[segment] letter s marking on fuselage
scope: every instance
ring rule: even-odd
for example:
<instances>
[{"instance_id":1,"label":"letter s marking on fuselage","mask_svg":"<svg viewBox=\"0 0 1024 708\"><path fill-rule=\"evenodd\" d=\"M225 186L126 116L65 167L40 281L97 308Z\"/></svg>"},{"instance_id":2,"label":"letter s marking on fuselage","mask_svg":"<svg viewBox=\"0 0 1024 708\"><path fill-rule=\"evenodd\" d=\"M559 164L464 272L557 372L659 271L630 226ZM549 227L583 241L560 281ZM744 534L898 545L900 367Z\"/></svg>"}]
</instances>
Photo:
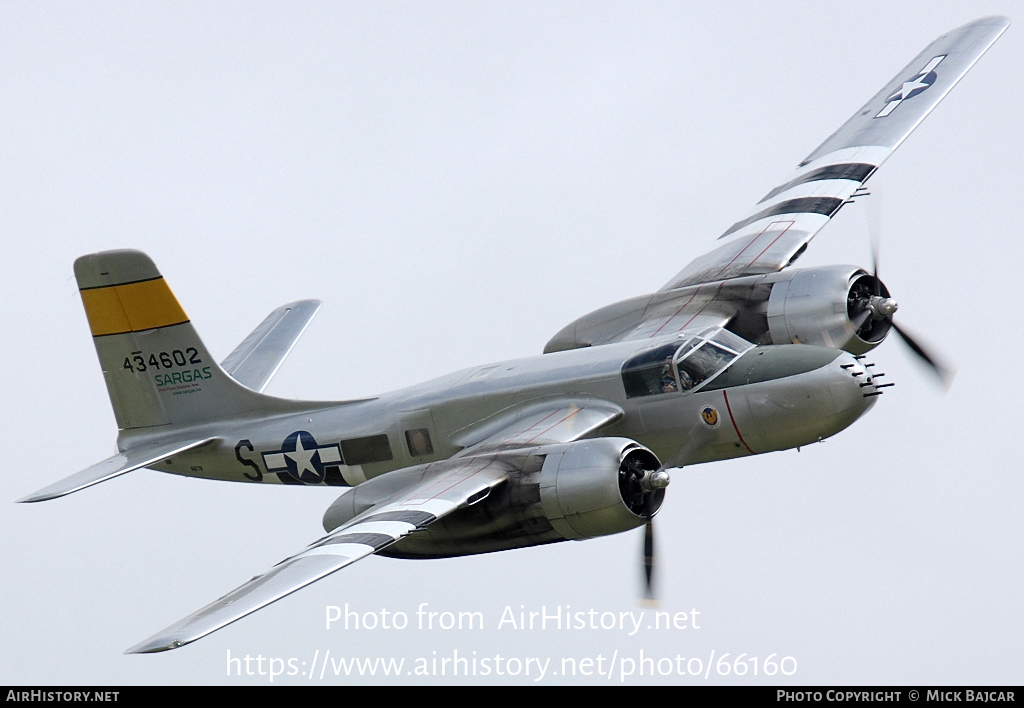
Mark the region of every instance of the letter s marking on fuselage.
<instances>
[{"instance_id":1,"label":"letter s marking on fuselage","mask_svg":"<svg viewBox=\"0 0 1024 708\"><path fill-rule=\"evenodd\" d=\"M256 472L256 476L253 476L246 472L242 472L246 478L256 482L262 482L264 474L258 464L254 461L249 459L243 458L241 451L244 448L250 452L254 452L254 448L250 440L245 439L239 441L235 447L235 452L236 458L242 465L253 468Z\"/></svg>"}]
</instances>

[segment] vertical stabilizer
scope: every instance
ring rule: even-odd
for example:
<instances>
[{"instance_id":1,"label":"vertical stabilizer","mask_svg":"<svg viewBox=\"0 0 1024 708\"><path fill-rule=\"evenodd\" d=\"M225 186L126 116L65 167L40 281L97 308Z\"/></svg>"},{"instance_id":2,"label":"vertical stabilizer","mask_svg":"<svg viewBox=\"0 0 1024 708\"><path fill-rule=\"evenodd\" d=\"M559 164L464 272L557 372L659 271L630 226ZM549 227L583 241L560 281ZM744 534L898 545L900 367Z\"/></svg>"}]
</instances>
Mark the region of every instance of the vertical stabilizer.
<instances>
[{"instance_id":1,"label":"vertical stabilizer","mask_svg":"<svg viewBox=\"0 0 1024 708\"><path fill-rule=\"evenodd\" d=\"M265 408L275 400L250 391L230 378L213 359L198 336L184 311L151 259L141 251L119 250L87 255L76 260L74 270L118 426L121 430L193 423Z\"/></svg>"}]
</instances>

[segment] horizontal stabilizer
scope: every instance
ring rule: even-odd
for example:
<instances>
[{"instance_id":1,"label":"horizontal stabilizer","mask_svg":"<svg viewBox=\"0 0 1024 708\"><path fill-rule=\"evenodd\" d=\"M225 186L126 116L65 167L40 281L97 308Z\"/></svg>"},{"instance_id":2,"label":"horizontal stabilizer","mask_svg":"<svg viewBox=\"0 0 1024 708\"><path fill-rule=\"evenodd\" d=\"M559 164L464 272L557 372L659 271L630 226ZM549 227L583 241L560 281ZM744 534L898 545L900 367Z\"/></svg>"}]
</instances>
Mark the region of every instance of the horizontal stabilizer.
<instances>
[{"instance_id":1,"label":"horizontal stabilizer","mask_svg":"<svg viewBox=\"0 0 1024 708\"><path fill-rule=\"evenodd\" d=\"M144 444L108 458L84 470L18 500L23 503L49 500L69 494L129 472L155 463L179 453L195 448L218 439L214 436L200 439L176 440L171 442L163 441L151 444Z\"/></svg>"},{"instance_id":2,"label":"horizontal stabilizer","mask_svg":"<svg viewBox=\"0 0 1024 708\"><path fill-rule=\"evenodd\" d=\"M322 304L319 300L303 300L284 305L274 310L221 364L222 368L237 381L252 390L262 393Z\"/></svg>"}]
</instances>

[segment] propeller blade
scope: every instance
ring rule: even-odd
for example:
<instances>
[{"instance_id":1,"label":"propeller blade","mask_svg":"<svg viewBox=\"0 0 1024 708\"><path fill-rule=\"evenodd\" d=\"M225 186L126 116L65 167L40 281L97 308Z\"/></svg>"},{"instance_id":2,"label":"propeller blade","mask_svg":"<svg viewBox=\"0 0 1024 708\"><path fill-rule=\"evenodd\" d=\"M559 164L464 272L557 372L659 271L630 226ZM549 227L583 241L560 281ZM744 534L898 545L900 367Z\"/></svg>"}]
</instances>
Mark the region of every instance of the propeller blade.
<instances>
[{"instance_id":1,"label":"propeller blade","mask_svg":"<svg viewBox=\"0 0 1024 708\"><path fill-rule=\"evenodd\" d=\"M645 526L644 555L645 573L645 592L644 596L646 600L653 601L654 597L653 590L653 529L652 517L648 516Z\"/></svg>"},{"instance_id":2,"label":"propeller blade","mask_svg":"<svg viewBox=\"0 0 1024 708\"><path fill-rule=\"evenodd\" d=\"M653 585L654 549L653 528L653 494L649 493L645 495L643 512L646 520L644 538L644 571L645 583L643 604L649 606L655 604Z\"/></svg>"},{"instance_id":3,"label":"propeller blade","mask_svg":"<svg viewBox=\"0 0 1024 708\"><path fill-rule=\"evenodd\" d=\"M667 471L662 466L645 478L645 492L643 498L643 517L645 521L644 546L644 562L645 590L642 604L649 606L656 606L653 578L654 556L653 517L661 504L655 502L656 496L664 494L663 490L670 484L670 477Z\"/></svg>"},{"instance_id":4,"label":"propeller blade","mask_svg":"<svg viewBox=\"0 0 1024 708\"><path fill-rule=\"evenodd\" d=\"M866 213L870 242L873 273L875 278L873 295L882 297L882 285L879 275L881 235L882 191L876 178L872 183L872 199L868 199ZM928 367L938 378L945 389L949 388L955 375L955 371L944 366L933 356L928 353L911 335L892 320L890 313L887 318L896 332L907 345ZM854 323L855 331L859 331L871 313L865 310Z\"/></svg>"},{"instance_id":5,"label":"propeller blade","mask_svg":"<svg viewBox=\"0 0 1024 708\"><path fill-rule=\"evenodd\" d=\"M929 368L940 380L945 388L949 387L955 374L955 370L952 370L940 364L936 358L928 353L905 329L893 322L892 327L907 345Z\"/></svg>"}]
</instances>

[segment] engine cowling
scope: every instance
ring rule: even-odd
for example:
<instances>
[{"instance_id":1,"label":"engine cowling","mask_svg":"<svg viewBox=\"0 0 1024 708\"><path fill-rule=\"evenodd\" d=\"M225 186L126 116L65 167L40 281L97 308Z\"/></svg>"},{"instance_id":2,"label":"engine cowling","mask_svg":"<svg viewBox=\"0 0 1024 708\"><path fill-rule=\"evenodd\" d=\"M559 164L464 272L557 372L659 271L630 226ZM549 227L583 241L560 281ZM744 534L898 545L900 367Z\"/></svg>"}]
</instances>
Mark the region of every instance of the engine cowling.
<instances>
[{"instance_id":1,"label":"engine cowling","mask_svg":"<svg viewBox=\"0 0 1024 708\"><path fill-rule=\"evenodd\" d=\"M767 305L768 328L772 342L776 344L799 343L843 349L854 354L861 354L871 350L883 341L892 326L891 315L896 306L884 284L875 276L855 266L830 266L818 268L808 268L780 274L772 286Z\"/></svg>"},{"instance_id":2,"label":"engine cowling","mask_svg":"<svg viewBox=\"0 0 1024 708\"><path fill-rule=\"evenodd\" d=\"M555 446L546 455L540 474L540 492L543 514L562 538L573 539L614 534L644 525L647 514L654 515L663 503L665 491L661 481L655 481L654 476L661 467L660 461L651 451L635 442L624 438L600 438ZM668 484L666 474L662 483Z\"/></svg>"}]
</instances>

